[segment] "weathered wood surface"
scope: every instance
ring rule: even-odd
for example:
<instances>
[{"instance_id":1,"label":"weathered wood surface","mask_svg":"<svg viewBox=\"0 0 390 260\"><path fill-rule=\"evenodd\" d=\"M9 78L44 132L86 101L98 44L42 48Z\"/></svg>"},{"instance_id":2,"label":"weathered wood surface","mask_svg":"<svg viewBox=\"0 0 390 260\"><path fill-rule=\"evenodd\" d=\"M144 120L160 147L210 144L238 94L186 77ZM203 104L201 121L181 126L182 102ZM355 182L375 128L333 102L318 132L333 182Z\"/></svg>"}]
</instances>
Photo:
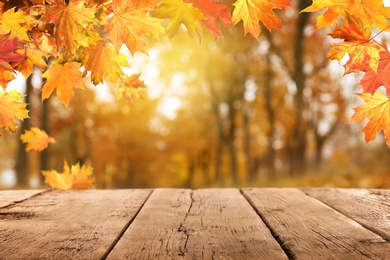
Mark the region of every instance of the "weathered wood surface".
<instances>
[{"instance_id":1,"label":"weathered wood surface","mask_svg":"<svg viewBox=\"0 0 390 260\"><path fill-rule=\"evenodd\" d=\"M270 189L248 188L246 189L203 189L199 190L181 189L158 189L63 191L0 191L0 259L264 259L390 259L389 225L390 217L390 190L332 189Z\"/></svg>"},{"instance_id":2,"label":"weathered wood surface","mask_svg":"<svg viewBox=\"0 0 390 260\"><path fill-rule=\"evenodd\" d=\"M390 190L377 190L355 189L305 189L304 192L313 197L321 201L331 207L339 211L350 218L354 219L368 229L373 231L383 237L388 241L390 241Z\"/></svg>"}]
</instances>

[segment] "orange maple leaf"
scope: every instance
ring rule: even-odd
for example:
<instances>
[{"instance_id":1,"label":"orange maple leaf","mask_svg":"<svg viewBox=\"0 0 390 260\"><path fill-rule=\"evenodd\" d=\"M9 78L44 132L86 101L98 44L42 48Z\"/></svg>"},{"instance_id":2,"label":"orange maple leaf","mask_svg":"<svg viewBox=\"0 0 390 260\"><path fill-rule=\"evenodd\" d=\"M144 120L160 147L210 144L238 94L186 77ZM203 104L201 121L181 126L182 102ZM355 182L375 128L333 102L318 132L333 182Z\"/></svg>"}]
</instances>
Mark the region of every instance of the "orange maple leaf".
<instances>
[{"instance_id":1,"label":"orange maple leaf","mask_svg":"<svg viewBox=\"0 0 390 260\"><path fill-rule=\"evenodd\" d=\"M63 64L54 63L46 72L42 74L42 77L47 78L47 80L43 87L42 92L42 100L47 99L52 93L56 89L57 96L58 100L62 103L67 107L71 99L74 95L74 88L85 89L84 84L82 78L82 73L80 72L80 68L81 64L73 61L68 62Z\"/></svg>"},{"instance_id":2,"label":"orange maple leaf","mask_svg":"<svg viewBox=\"0 0 390 260\"><path fill-rule=\"evenodd\" d=\"M341 38L345 40L343 42L335 43L330 45L331 48L328 55L328 59L334 59L341 61L345 55L349 54L349 59L345 66L345 73L349 73L359 71L366 71L367 66L368 67L375 71L377 70L380 57L380 52L384 50L383 46L376 41L371 39L371 27L363 24L360 19L347 14L348 21L349 23L343 26L337 25L335 30L329 35L335 38Z\"/></svg>"},{"instance_id":3,"label":"orange maple leaf","mask_svg":"<svg viewBox=\"0 0 390 260\"><path fill-rule=\"evenodd\" d=\"M113 45L116 49L120 49L121 45L125 43L129 50L133 53L139 51L146 53L147 52L145 39L140 36L146 35L156 37L165 33L165 29L162 25L162 20L155 17L147 16L148 12L155 9L160 4L161 0L132 1L120 0L114 0L112 4L113 11L113 15L106 25L106 31L108 32L108 36Z\"/></svg>"},{"instance_id":4,"label":"orange maple leaf","mask_svg":"<svg viewBox=\"0 0 390 260\"><path fill-rule=\"evenodd\" d=\"M376 73L374 70L368 68L365 75L360 83L364 91L373 94L382 84L386 89L387 95L390 95L390 54L385 43L382 44L384 50L380 54L380 58L377 71Z\"/></svg>"},{"instance_id":5,"label":"orange maple leaf","mask_svg":"<svg viewBox=\"0 0 390 260\"><path fill-rule=\"evenodd\" d=\"M69 167L66 161L64 163L63 173L59 173L55 170L47 171L42 171L45 181L48 185L54 189L58 190L81 189L88 189L93 185L95 181L92 175L92 168L84 165L80 168L80 164L73 165Z\"/></svg>"},{"instance_id":6,"label":"orange maple leaf","mask_svg":"<svg viewBox=\"0 0 390 260\"><path fill-rule=\"evenodd\" d=\"M41 130L36 127L34 127L30 129L32 130L26 130L25 133L20 136L20 138L22 142L27 143L26 151L41 151L47 148L49 143L54 143L56 142L54 138L48 136L45 131Z\"/></svg>"},{"instance_id":7,"label":"orange maple leaf","mask_svg":"<svg viewBox=\"0 0 390 260\"><path fill-rule=\"evenodd\" d=\"M162 5L158 8L152 13L154 17L165 19L169 19L169 22L167 26L168 35L171 39L175 35L181 24L185 25L189 34L193 37L197 32L198 37L201 37L201 27L199 22L206 19L201 10L193 6L193 3L188 3L181 0L164 0Z\"/></svg>"},{"instance_id":8,"label":"orange maple leaf","mask_svg":"<svg viewBox=\"0 0 390 260\"><path fill-rule=\"evenodd\" d=\"M23 44L20 40L16 38L10 39L10 33L6 34L0 34L0 87L1 85L5 91L7 85L10 81L14 79L14 75L13 74L14 70L13 66L11 66L10 62L21 62L24 57L24 55L17 53L18 50L23 48Z\"/></svg>"},{"instance_id":9,"label":"orange maple leaf","mask_svg":"<svg viewBox=\"0 0 390 260\"><path fill-rule=\"evenodd\" d=\"M273 28L280 28L282 27L280 19L275 16L273 9L284 9L288 8L292 5L289 0L237 0L233 5L235 6L232 17L232 22L234 26L241 21L243 21L245 34L250 33L254 38L258 38L260 34L261 30L259 23L260 20L269 31Z\"/></svg>"},{"instance_id":10,"label":"orange maple leaf","mask_svg":"<svg viewBox=\"0 0 390 260\"><path fill-rule=\"evenodd\" d=\"M14 119L18 119L22 120L28 117L28 112L26 108L27 104L19 101L23 98L23 95L14 90L9 92L5 92L0 89L0 134L2 134L1 128L6 128L4 129L10 132L15 132L17 125L14 121Z\"/></svg>"},{"instance_id":11,"label":"orange maple leaf","mask_svg":"<svg viewBox=\"0 0 390 260\"><path fill-rule=\"evenodd\" d=\"M20 66L16 69L21 73L22 73L25 78L32 74L34 66L38 68L42 71L46 69L47 65L43 57L47 56L47 53L41 50L36 48L34 45L30 44L23 49L17 52L24 56L24 59L20 62Z\"/></svg>"},{"instance_id":12,"label":"orange maple leaf","mask_svg":"<svg viewBox=\"0 0 390 260\"><path fill-rule=\"evenodd\" d=\"M128 101L133 102L144 97L144 91L146 87L143 81L139 80L139 78L140 74L134 74L131 76L127 76L124 81L124 82L119 85L118 94L118 98L122 98Z\"/></svg>"},{"instance_id":13,"label":"orange maple leaf","mask_svg":"<svg viewBox=\"0 0 390 260\"><path fill-rule=\"evenodd\" d=\"M363 129L363 131L365 134L365 139L366 143L374 140L376 136L380 131L384 132L386 143L390 148L390 102L389 98L379 91L373 94L367 93L358 94L366 103L354 108L355 113L350 120L354 122L360 123L367 119L370 120Z\"/></svg>"},{"instance_id":14,"label":"orange maple leaf","mask_svg":"<svg viewBox=\"0 0 390 260\"><path fill-rule=\"evenodd\" d=\"M65 5L63 2L58 0L55 5L50 6L42 17L42 19L55 25L55 34L58 48L65 47L69 52L73 52L80 46L87 47L89 44L89 38L91 37L90 30L87 29L90 24L96 24L95 14L96 10L85 6L85 1L70 1L69 5Z\"/></svg>"},{"instance_id":15,"label":"orange maple leaf","mask_svg":"<svg viewBox=\"0 0 390 260\"><path fill-rule=\"evenodd\" d=\"M215 38L219 38L223 36L223 35L217 24L218 19L226 28L230 28L231 24L232 24L232 20L230 12L230 8L214 0L191 0L194 4L194 6L202 11L204 15L207 19L201 22L211 31Z\"/></svg>"},{"instance_id":16,"label":"orange maple leaf","mask_svg":"<svg viewBox=\"0 0 390 260\"><path fill-rule=\"evenodd\" d=\"M100 41L96 46L93 46L85 51L89 57L87 61L85 66L86 70L91 71L92 82L96 85L103 81L103 75L105 75L109 81L114 82L118 80L123 73L122 69L119 67L127 64L126 56L118 52L114 47Z\"/></svg>"},{"instance_id":17,"label":"orange maple leaf","mask_svg":"<svg viewBox=\"0 0 390 260\"><path fill-rule=\"evenodd\" d=\"M302 11L305 12L313 12L322 9L327 8L326 12L316 18L316 29L326 27L331 27L334 23L339 17L343 17L347 20L346 12L347 12L361 19L363 24L376 27L377 29L382 30L388 27L386 19L390 17L390 8L384 6L383 1L363 0L313 0L313 4Z\"/></svg>"}]
</instances>

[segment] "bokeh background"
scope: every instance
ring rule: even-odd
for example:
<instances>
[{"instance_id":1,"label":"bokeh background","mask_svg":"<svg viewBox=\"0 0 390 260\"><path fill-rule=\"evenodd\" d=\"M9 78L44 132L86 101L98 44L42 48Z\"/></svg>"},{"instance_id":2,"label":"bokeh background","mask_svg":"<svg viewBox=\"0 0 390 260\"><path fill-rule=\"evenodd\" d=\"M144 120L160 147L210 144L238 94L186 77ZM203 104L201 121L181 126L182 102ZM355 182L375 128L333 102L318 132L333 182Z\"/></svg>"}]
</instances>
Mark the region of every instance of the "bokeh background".
<instances>
[{"instance_id":1,"label":"bokeh background","mask_svg":"<svg viewBox=\"0 0 390 260\"><path fill-rule=\"evenodd\" d=\"M53 95L49 100L41 101L42 78L38 69L28 80L20 76L10 86L25 92L31 118L20 123L19 134L4 134L0 139L0 189L35 188L45 187L40 170L53 170L62 171L64 162L92 165L97 188L184 187L198 188L205 187L258 186L284 187L288 186L390 188L390 151L380 133L374 142L365 145L362 125L349 122L354 107L363 102L354 94L361 92L358 82L363 75L345 75L342 65L327 58L330 40L326 30L314 31L314 14L298 12L312 1L293 1L294 7L277 14L283 21L284 29L268 32L264 27L258 40L245 36L240 26L224 32L225 38L216 40L205 31L201 41L188 35L183 28L172 40L164 39L152 43L148 55L140 53L132 55L124 48L131 66L125 69L129 73L140 73L147 87L134 90L134 103L117 98L118 86L107 84L95 86L85 81L87 90L77 90L67 110ZM23 131L34 126L42 128L58 141L42 153L25 152L25 147L18 138ZM381 33L386 42L387 34Z\"/></svg>"}]
</instances>

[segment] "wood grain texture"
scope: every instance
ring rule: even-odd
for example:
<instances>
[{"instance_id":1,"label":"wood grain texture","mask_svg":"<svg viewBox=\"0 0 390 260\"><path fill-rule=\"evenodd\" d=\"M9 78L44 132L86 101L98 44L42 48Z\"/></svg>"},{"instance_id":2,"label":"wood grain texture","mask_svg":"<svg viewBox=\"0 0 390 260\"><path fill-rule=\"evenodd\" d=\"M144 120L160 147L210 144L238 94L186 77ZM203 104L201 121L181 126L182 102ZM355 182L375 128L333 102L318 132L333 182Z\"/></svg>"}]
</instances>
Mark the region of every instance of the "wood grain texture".
<instances>
[{"instance_id":1,"label":"wood grain texture","mask_svg":"<svg viewBox=\"0 0 390 260\"><path fill-rule=\"evenodd\" d=\"M193 191L192 198L192 205L188 214L179 229L179 231L187 234L187 240L182 250L182 256L188 259L262 259L266 260L271 259L288 259L286 254L248 202L242 195L238 189L203 189Z\"/></svg>"},{"instance_id":2,"label":"wood grain texture","mask_svg":"<svg viewBox=\"0 0 390 260\"><path fill-rule=\"evenodd\" d=\"M237 189L212 189L189 191L191 190L157 189L151 196L127 231L109 255L108 259L208 259L287 259L287 256L264 224L250 205Z\"/></svg>"},{"instance_id":3,"label":"wood grain texture","mask_svg":"<svg viewBox=\"0 0 390 260\"><path fill-rule=\"evenodd\" d=\"M368 229L370 229L384 238L388 241L390 241L390 190L378 190L356 189L329 189L311 188L309 189L301 189L307 194L323 202L333 208L336 209L345 215L355 220Z\"/></svg>"},{"instance_id":4,"label":"wood grain texture","mask_svg":"<svg viewBox=\"0 0 390 260\"><path fill-rule=\"evenodd\" d=\"M0 208L6 207L13 204L18 203L30 198L43 192L45 191L43 190L2 190L4 191L0 191Z\"/></svg>"},{"instance_id":5,"label":"wood grain texture","mask_svg":"<svg viewBox=\"0 0 390 260\"><path fill-rule=\"evenodd\" d=\"M251 203L271 230L273 234L282 245L285 250L291 259L387 259L390 255L390 244L379 236L366 229L353 220L334 210L317 200L308 196L298 189L287 189L243 189L243 193Z\"/></svg>"},{"instance_id":6,"label":"wood grain texture","mask_svg":"<svg viewBox=\"0 0 390 260\"><path fill-rule=\"evenodd\" d=\"M151 190L102 190L98 191L88 190L86 191L51 191L22 202L0 210L0 259L98 259L106 254L106 252L123 232L150 194Z\"/></svg>"},{"instance_id":7,"label":"wood grain texture","mask_svg":"<svg viewBox=\"0 0 390 260\"><path fill-rule=\"evenodd\" d=\"M178 257L187 239L186 233L179 231L181 224L185 218L191 206L191 190L183 189L155 189L135 219L108 256L107 259L170 259Z\"/></svg>"}]
</instances>

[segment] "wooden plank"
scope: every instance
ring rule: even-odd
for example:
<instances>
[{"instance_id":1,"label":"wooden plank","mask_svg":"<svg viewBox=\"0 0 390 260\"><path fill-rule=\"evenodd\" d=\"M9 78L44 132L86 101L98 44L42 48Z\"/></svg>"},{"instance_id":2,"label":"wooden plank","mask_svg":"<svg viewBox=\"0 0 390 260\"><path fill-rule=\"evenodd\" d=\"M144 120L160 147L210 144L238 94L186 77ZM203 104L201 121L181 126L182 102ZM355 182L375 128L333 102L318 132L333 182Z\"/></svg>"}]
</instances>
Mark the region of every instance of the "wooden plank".
<instances>
[{"instance_id":1,"label":"wooden plank","mask_svg":"<svg viewBox=\"0 0 390 260\"><path fill-rule=\"evenodd\" d=\"M167 190L155 190L148 201L112 252L108 255L108 259L163 259L167 258L204 259L287 259L287 256L253 209L237 189L211 189L191 191L187 190Z\"/></svg>"},{"instance_id":2,"label":"wooden plank","mask_svg":"<svg viewBox=\"0 0 390 260\"><path fill-rule=\"evenodd\" d=\"M30 259L34 258L65 259L98 259L104 256L111 249L117 238L121 236L150 194L151 190L86 190L84 191L51 191L6 208L0 209L0 259Z\"/></svg>"},{"instance_id":3,"label":"wooden plank","mask_svg":"<svg viewBox=\"0 0 390 260\"><path fill-rule=\"evenodd\" d=\"M308 189L302 189L305 193L323 202L329 206L339 211L345 215L353 219L368 229L373 231L389 241L390 241L390 190L378 190L356 189L329 189L312 188Z\"/></svg>"},{"instance_id":4,"label":"wooden plank","mask_svg":"<svg viewBox=\"0 0 390 260\"><path fill-rule=\"evenodd\" d=\"M243 193L247 198L271 230L274 235L280 242L290 258L297 259L387 259L390 255L390 243L360 225L356 222L297 189L243 189Z\"/></svg>"},{"instance_id":5,"label":"wooden plank","mask_svg":"<svg viewBox=\"0 0 390 260\"><path fill-rule=\"evenodd\" d=\"M43 190L2 190L4 191L0 191L0 208L6 207L13 204L21 202L31 197L39 194L45 191Z\"/></svg>"}]
</instances>

